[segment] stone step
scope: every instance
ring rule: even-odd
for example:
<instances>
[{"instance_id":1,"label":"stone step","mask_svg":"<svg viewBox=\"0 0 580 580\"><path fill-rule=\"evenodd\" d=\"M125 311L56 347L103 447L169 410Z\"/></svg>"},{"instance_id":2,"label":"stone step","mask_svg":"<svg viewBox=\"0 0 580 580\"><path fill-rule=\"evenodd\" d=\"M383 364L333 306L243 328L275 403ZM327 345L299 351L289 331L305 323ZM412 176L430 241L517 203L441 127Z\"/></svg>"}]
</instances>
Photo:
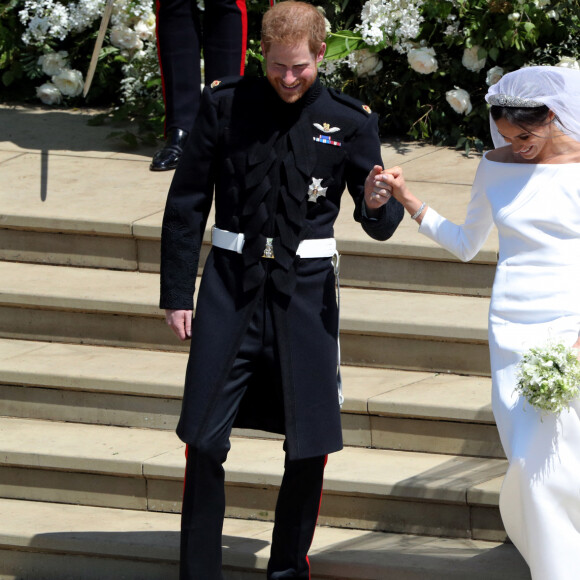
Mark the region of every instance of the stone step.
<instances>
[{"instance_id":1,"label":"stone step","mask_svg":"<svg viewBox=\"0 0 580 580\"><path fill-rule=\"evenodd\" d=\"M175 428L180 410L187 354L86 345L0 339L0 415L25 418L171 430ZM504 457L491 410L489 378L344 366L342 370L345 401L342 410L343 436L346 445L412 451L494 457ZM260 431L256 436L268 436ZM246 436L255 434L244 430Z\"/></svg>"},{"instance_id":2,"label":"stone step","mask_svg":"<svg viewBox=\"0 0 580 580\"><path fill-rule=\"evenodd\" d=\"M67 128L59 127L58 136L50 135L50 148L22 147L0 140L0 181L4 185L0 190L0 259L77 266L158 272L160 227L166 196L173 172L148 172L148 151L135 153L111 151L111 142L93 143L94 150L71 147L70 143L80 141L77 129L66 139ZM339 249L343 254L343 282L360 286L481 295L489 295L497 253L497 235L493 235L472 263L464 265L429 240L416 234L416 224L406 218L390 241L383 243L372 241L352 219L353 201L346 193L336 228ZM404 167L410 187L427 202L458 223L463 221L471 184L478 164L478 158L467 159L452 149L413 144L383 144L382 154L385 166L398 164ZM38 124L39 130L32 133L41 135L45 129L42 116L31 116L31 126ZM61 139L64 147L55 145Z\"/></svg>"},{"instance_id":3,"label":"stone step","mask_svg":"<svg viewBox=\"0 0 580 580\"><path fill-rule=\"evenodd\" d=\"M341 281L343 285L363 287L483 296L490 296L495 270L495 256L488 252L483 254L480 260L464 264L447 254L433 260L419 243L382 243L371 240L363 241L352 240L338 228L336 233L338 249L341 255ZM151 239L132 236L113 236L77 233L55 232L36 229L0 228L0 260L33 263L159 273L160 237ZM200 273L210 248L209 233L202 248L200 263ZM141 230L135 225L136 232Z\"/></svg>"},{"instance_id":4,"label":"stone step","mask_svg":"<svg viewBox=\"0 0 580 580\"><path fill-rule=\"evenodd\" d=\"M162 311L157 308L158 276L146 273L0 262L0 337L111 345L166 350L187 350L188 345L178 341L164 323ZM487 322L488 300L484 298L349 288L341 290L341 335L342 359L345 364L482 375L489 374L489 359L487 347Z\"/></svg>"},{"instance_id":5,"label":"stone step","mask_svg":"<svg viewBox=\"0 0 580 580\"><path fill-rule=\"evenodd\" d=\"M179 515L173 514L0 499L0 577L24 580L100 580L107 578L130 580L170 580L178 577L179 539ZM530 580L529 570L513 545L466 539L453 539L330 528L319 525L309 555L313 580L466 580ZM223 566L224 580L262 580L265 574L272 531L272 523L225 518L223 535Z\"/></svg>"},{"instance_id":6,"label":"stone step","mask_svg":"<svg viewBox=\"0 0 580 580\"><path fill-rule=\"evenodd\" d=\"M0 417L0 497L116 508L179 513L185 460L184 446L172 432L55 422ZM498 495L506 464L506 460L349 447L328 458L319 522L334 527L499 541L506 540L498 509ZM234 437L226 466L227 517L272 521L283 465L283 454L281 441Z\"/></svg>"}]
</instances>

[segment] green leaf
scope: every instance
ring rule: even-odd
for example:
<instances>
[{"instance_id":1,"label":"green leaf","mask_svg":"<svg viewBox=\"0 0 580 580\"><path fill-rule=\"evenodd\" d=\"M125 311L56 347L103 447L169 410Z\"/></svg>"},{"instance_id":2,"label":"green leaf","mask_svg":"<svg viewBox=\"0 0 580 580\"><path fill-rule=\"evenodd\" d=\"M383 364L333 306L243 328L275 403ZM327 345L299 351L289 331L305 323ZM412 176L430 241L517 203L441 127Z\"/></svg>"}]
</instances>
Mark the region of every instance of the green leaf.
<instances>
[{"instance_id":1,"label":"green leaf","mask_svg":"<svg viewBox=\"0 0 580 580\"><path fill-rule=\"evenodd\" d=\"M346 30L330 34L326 41L327 48L326 50L325 59L332 60L343 58L355 50L366 48L374 52L378 51L380 47L371 47L367 45L360 34Z\"/></svg>"}]
</instances>

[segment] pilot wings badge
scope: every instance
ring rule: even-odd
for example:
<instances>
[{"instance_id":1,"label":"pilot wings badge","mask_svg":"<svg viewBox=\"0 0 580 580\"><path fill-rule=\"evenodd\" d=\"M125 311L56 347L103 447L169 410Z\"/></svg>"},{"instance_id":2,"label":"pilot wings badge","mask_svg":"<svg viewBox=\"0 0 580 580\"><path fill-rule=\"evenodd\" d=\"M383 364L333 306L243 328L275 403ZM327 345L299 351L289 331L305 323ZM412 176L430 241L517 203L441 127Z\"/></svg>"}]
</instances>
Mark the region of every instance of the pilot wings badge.
<instances>
[{"instance_id":1,"label":"pilot wings badge","mask_svg":"<svg viewBox=\"0 0 580 580\"><path fill-rule=\"evenodd\" d=\"M326 123L321 124L317 123L313 123L313 126L324 133L334 133L341 130L340 129L339 127L331 127L330 124Z\"/></svg>"}]
</instances>

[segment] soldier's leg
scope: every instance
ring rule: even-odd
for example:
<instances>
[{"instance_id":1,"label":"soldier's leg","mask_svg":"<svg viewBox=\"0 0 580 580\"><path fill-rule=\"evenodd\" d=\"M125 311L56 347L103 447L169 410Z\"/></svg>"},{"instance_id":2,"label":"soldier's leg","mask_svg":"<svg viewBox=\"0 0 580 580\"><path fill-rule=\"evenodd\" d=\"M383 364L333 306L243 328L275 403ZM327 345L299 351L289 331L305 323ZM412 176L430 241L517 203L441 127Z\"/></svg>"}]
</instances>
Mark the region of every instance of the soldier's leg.
<instances>
[{"instance_id":1,"label":"soldier's leg","mask_svg":"<svg viewBox=\"0 0 580 580\"><path fill-rule=\"evenodd\" d=\"M326 464L327 456L322 456L291 461L286 457L284 474L276 506L275 519L270 558L268 566L268 580L278 580L294 578L310 579L310 567L307 555L313 539L321 500L324 468Z\"/></svg>"},{"instance_id":2,"label":"soldier's leg","mask_svg":"<svg viewBox=\"0 0 580 580\"><path fill-rule=\"evenodd\" d=\"M166 119L165 129L167 134L176 128L189 133L199 108L201 89L200 54L201 46L201 30L195 0L157 0L157 40L164 95Z\"/></svg>"},{"instance_id":3,"label":"soldier's leg","mask_svg":"<svg viewBox=\"0 0 580 580\"><path fill-rule=\"evenodd\" d=\"M205 83L208 84L219 77L243 75L244 71L246 46L247 42L247 16L245 0L206 0L203 21L203 46L205 70Z\"/></svg>"}]
</instances>

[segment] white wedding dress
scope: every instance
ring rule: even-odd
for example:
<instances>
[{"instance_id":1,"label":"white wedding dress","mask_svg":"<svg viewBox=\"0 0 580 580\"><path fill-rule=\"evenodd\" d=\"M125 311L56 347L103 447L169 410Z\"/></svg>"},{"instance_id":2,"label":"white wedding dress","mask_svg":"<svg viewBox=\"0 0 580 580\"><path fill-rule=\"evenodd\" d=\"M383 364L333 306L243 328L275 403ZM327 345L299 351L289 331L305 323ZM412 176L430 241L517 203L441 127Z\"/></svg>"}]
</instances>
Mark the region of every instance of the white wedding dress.
<instances>
[{"instance_id":1,"label":"white wedding dress","mask_svg":"<svg viewBox=\"0 0 580 580\"><path fill-rule=\"evenodd\" d=\"M556 415L543 416L514 392L516 367L522 353L530 347L545 344L548 339L561 339L570 346L577 340L580 329L580 164L526 164L493 162L484 157L477 171L465 223L459 226L447 221L429 207L418 230L464 260L470 260L481 247L495 222L499 233L500 249L489 314L489 342L492 376L492 397L493 411L509 465L500 496L500 510L507 533L530 566L533 580L579 580L580 547L580 401L576 398L569 411Z\"/></svg>"}]
</instances>

